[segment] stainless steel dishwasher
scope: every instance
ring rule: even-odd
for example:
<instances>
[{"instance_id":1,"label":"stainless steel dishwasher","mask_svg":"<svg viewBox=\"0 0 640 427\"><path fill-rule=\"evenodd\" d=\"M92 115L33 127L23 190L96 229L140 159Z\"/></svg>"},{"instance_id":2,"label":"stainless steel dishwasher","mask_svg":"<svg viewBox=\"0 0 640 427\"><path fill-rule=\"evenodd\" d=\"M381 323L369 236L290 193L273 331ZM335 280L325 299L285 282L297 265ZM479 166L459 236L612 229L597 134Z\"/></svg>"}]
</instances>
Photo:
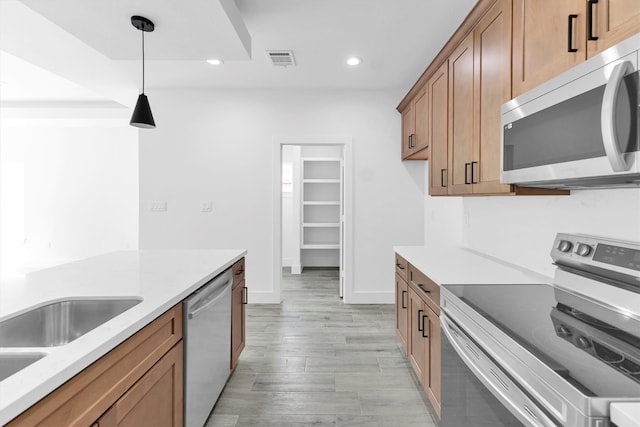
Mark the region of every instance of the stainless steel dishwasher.
<instances>
[{"instance_id":1,"label":"stainless steel dishwasher","mask_svg":"<svg viewBox=\"0 0 640 427\"><path fill-rule=\"evenodd\" d=\"M228 269L213 279L183 301L184 355L184 427L203 427L221 392L230 374L231 332L231 306L232 272Z\"/></svg>"}]
</instances>

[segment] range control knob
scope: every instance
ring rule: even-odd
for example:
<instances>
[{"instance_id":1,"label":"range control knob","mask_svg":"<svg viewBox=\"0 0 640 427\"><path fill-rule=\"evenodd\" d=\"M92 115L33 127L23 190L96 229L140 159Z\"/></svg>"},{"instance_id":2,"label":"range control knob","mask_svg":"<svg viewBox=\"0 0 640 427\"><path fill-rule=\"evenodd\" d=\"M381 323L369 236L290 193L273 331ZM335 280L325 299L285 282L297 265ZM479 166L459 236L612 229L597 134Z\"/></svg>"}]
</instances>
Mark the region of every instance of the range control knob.
<instances>
[{"instance_id":1,"label":"range control knob","mask_svg":"<svg viewBox=\"0 0 640 427\"><path fill-rule=\"evenodd\" d=\"M565 240L561 240L558 245L558 250L562 252L568 252L572 250L573 244L569 241Z\"/></svg>"},{"instance_id":2,"label":"range control knob","mask_svg":"<svg viewBox=\"0 0 640 427\"><path fill-rule=\"evenodd\" d=\"M558 328L557 331L558 336L562 337L563 338L568 338L572 336L572 333L570 329L566 327L562 326Z\"/></svg>"},{"instance_id":3,"label":"range control knob","mask_svg":"<svg viewBox=\"0 0 640 427\"><path fill-rule=\"evenodd\" d=\"M590 342L587 338L583 336L579 336L576 340L576 344L578 348L585 349L591 347L591 343Z\"/></svg>"},{"instance_id":4,"label":"range control knob","mask_svg":"<svg viewBox=\"0 0 640 427\"><path fill-rule=\"evenodd\" d=\"M576 251L576 253L580 256L586 257L587 256L591 253L592 249L592 247L586 244L578 244Z\"/></svg>"}]
</instances>

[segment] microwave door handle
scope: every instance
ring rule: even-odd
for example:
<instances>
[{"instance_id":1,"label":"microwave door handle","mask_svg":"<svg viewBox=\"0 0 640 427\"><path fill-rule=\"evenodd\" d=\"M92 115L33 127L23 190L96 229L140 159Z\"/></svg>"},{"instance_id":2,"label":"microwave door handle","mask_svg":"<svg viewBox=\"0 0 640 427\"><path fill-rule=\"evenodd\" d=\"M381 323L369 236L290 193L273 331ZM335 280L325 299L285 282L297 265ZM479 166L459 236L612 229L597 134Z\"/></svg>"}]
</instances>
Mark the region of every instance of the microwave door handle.
<instances>
[{"instance_id":1,"label":"microwave door handle","mask_svg":"<svg viewBox=\"0 0 640 427\"><path fill-rule=\"evenodd\" d=\"M624 157L624 153L620 151L615 125L615 107L621 83L626 74L633 71L633 66L629 61L625 61L616 65L611 74L610 78L605 87L605 91L603 97L601 113L601 124L603 143L607 157L614 172L622 172L629 169Z\"/></svg>"}]
</instances>

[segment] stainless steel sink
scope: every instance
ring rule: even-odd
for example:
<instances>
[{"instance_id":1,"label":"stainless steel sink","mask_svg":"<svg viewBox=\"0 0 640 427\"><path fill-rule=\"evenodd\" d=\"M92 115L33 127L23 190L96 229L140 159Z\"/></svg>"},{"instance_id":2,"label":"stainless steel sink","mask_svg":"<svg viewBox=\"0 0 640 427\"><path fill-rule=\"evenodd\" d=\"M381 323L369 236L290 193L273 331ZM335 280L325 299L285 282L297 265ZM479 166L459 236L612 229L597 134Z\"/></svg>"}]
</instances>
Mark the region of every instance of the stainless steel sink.
<instances>
[{"instance_id":1,"label":"stainless steel sink","mask_svg":"<svg viewBox=\"0 0 640 427\"><path fill-rule=\"evenodd\" d=\"M32 352L33 353L14 352L16 353L8 352L2 352L0 355L0 382L17 372L25 368L45 356L46 356L46 353Z\"/></svg>"},{"instance_id":2,"label":"stainless steel sink","mask_svg":"<svg viewBox=\"0 0 640 427\"><path fill-rule=\"evenodd\" d=\"M141 302L142 298L129 298L127 299L78 299L59 301L35 308L19 315L0 322L0 347L8 348L23 347L52 347L67 344Z\"/></svg>"}]
</instances>

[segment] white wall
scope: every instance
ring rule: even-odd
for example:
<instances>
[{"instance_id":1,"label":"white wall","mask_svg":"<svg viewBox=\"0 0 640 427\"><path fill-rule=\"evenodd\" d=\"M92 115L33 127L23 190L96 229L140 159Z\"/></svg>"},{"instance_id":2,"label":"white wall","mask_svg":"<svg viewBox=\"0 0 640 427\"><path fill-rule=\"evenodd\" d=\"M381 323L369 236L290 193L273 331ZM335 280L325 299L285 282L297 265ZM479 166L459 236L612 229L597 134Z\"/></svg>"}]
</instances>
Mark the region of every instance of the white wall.
<instances>
[{"instance_id":1,"label":"white wall","mask_svg":"<svg viewBox=\"0 0 640 427\"><path fill-rule=\"evenodd\" d=\"M3 117L0 138L0 158L3 163L23 164L24 174L23 206L13 206L14 212L3 211L2 229L15 227L7 218L23 208L24 224L22 246L17 246L15 240L8 248L3 238L3 260L14 250L23 253L24 259L9 261L19 263L18 268L22 271L39 268L117 250L138 248L138 131L128 125L128 118L114 119L88 118L84 108L72 114L55 118L29 117L28 110L23 111L25 117ZM10 193L13 182L2 181L2 188Z\"/></svg>"},{"instance_id":2,"label":"white wall","mask_svg":"<svg viewBox=\"0 0 640 427\"><path fill-rule=\"evenodd\" d=\"M425 200L425 243L452 244L469 247L552 277L555 270L549 255L556 233L563 232L588 234L634 241L640 241L640 189L611 189L607 190L573 190L570 196L532 196L452 197L439 198L427 196Z\"/></svg>"},{"instance_id":3,"label":"white wall","mask_svg":"<svg viewBox=\"0 0 640 427\"><path fill-rule=\"evenodd\" d=\"M398 139L400 116L394 109L400 94L383 91L286 91L257 91L228 90L224 91L157 91L148 93L158 128L141 133L140 154L140 245L141 249L160 248L246 248L249 252L247 259L247 281L254 302L278 302L273 287L273 248L277 238L273 234L273 174L278 165L273 165L274 136L301 135L350 135L353 139L353 195L354 231L352 302L394 302L392 245L422 245L425 189L424 165L399 162L400 146ZM149 212L151 201L166 201L168 210L164 212ZM203 200L213 200L213 213L201 213L199 207Z\"/></svg>"},{"instance_id":4,"label":"white wall","mask_svg":"<svg viewBox=\"0 0 640 427\"><path fill-rule=\"evenodd\" d=\"M468 215L469 227L462 224L465 245L539 272L552 276L554 271L549 254L557 232L581 233L640 242L640 189L612 189L610 190L573 190L570 196L540 196L464 198L463 203L463 215Z\"/></svg>"}]
</instances>

